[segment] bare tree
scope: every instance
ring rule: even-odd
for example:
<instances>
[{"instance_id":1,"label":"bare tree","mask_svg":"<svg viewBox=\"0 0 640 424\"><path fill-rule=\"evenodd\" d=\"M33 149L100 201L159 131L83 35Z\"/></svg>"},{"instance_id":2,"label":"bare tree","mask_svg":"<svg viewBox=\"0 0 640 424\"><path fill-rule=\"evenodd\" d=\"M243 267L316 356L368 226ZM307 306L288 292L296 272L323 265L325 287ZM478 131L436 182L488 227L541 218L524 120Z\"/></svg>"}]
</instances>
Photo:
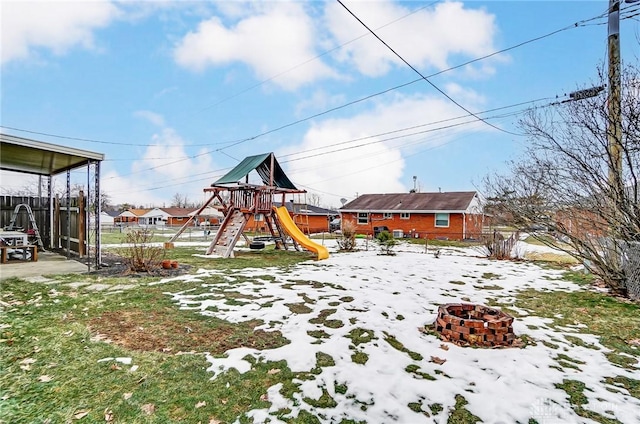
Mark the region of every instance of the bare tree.
<instances>
[{"instance_id":1,"label":"bare tree","mask_svg":"<svg viewBox=\"0 0 640 424\"><path fill-rule=\"evenodd\" d=\"M31 182L26 184L19 188L0 187L0 194L10 196L36 196L38 192L38 182Z\"/></svg>"},{"instance_id":2,"label":"bare tree","mask_svg":"<svg viewBox=\"0 0 640 424\"><path fill-rule=\"evenodd\" d=\"M598 276L614 291L626 295L625 272L621 259L629 244L640 241L640 200L639 196L640 158L640 101L638 94L640 75L636 66L626 66L623 73L621 111L622 133L618 137L610 124L605 95L601 95L552 105L551 107L531 110L520 122L520 126L528 137L528 144L522 159L511 163L508 175L493 175L486 178L487 197L511 218L514 225L523 230L544 229L562 241L563 250L583 262L588 269ZM537 234L541 241L550 243L550 238ZM619 146L619 157L611 146L615 144ZM604 85L605 77L600 73L600 84Z\"/></svg>"},{"instance_id":3,"label":"bare tree","mask_svg":"<svg viewBox=\"0 0 640 424\"><path fill-rule=\"evenodd\" d=\"M320 207L321 200L322 200L320 195L316 193L309 193L307 196L307 202L308 204L313 206Z\"/></svg>"},{"instance_id":4,"label":"bare tree","mask_svg":"<svg viewBox=\"0 0 640 424\"><path fill-rule=\"evenodd\" d=\"M101 190L100 195L100 204L101 210L105 211L110 210L114 210L115 206L113 205L111 196L106 192Z\"/></svg>"},{"instance_id":5,"label":"bare tree","mask_svg":"<svg viewBox=\"0 0 640 424\"><path fill-rule=\"evenodd\" d=\"M188 207L189 202L187 196L179 193L175 193L172 198L171 201L171 205L172 207L176 207L183 208Z\"/></svg>"}]
</instances>

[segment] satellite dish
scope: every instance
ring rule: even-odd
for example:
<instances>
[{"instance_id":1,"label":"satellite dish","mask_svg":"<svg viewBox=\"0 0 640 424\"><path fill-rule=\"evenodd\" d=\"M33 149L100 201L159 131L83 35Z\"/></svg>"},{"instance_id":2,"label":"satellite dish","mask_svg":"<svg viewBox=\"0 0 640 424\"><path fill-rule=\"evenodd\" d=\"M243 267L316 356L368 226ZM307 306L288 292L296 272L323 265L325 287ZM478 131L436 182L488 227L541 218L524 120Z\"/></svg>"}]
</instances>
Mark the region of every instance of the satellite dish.
<instances>
[{"instance_id":1,"label":"satellite dish","mask_svg":"<svg viewBox=\"0 0 640 424\"><path fill-rule=\"evenodd\" d=\"M342 198L341 197L340 201L343 206L346 204L347 200L348 199Z\"/></svg>"}]
</instances>

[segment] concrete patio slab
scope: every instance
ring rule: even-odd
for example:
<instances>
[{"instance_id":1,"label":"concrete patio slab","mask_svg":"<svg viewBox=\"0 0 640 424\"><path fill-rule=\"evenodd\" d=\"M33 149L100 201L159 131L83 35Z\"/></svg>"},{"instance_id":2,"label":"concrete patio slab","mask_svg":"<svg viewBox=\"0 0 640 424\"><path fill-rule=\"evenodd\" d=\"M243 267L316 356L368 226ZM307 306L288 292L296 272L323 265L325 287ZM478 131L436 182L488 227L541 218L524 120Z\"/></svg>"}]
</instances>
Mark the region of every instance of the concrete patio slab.
<instances>
[{"instance_id":1,"label":"concrete patio slab","mask_svg":"<svg viewBox=\"0 0 640 424\"><path fill-rule=\"evenodd\" d=\"M0 279L36 277L41 276L59 274L82 273L89 271L87 265L79 262L51 252L38 252L38 262L24 261L11 261L8 263L0 265Z\"/></svg>"}]
</instances>

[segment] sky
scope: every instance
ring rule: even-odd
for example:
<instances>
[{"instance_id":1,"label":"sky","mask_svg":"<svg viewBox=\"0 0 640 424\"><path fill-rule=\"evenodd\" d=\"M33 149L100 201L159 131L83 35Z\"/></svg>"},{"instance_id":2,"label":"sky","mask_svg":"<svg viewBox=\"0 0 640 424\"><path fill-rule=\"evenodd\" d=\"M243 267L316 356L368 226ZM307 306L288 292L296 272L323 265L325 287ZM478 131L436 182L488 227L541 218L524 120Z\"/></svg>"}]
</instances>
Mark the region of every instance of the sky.
<instances>
[{"instance_id":1,"label":"sky","mask_svg":"<svg viewBox=\"0 0 640 424\"><path fill-rule=\"evenodd\" d=\"M529 107L549 107L572 91L596 85L598 66L607 66L607 1L353 1L179 1L1 1L0 132L105 154L99 186L114 204L128 203L138 206L169 206L176 193L198 204L205 200L204 190L247 156L273 152L295 185L309 193L293 199L304 203L317 198L321 206L336 208L364 193L382 193L481 190L484 175L505 171L508 161L519 158L528 142L517 124ZM636 12L640 5L624 3L620 28L623 61L638 61L640 33ZM1 194L13 194L33 185L34 178L2 172ZM72 181L86 185L88 171L82 169L72 172ZM65 174L53 180L56 188L65 187Z\"/></svg>"},{"instance_id":2,"label":"sky","mask_svg":"<svg viewBox=\"0 0 640 424\"><path fill-rule=\"evenodd\" d=\"M268 407L247 412L255 421L281 423L305 410L325 422L337 423L347 418L357 422L445 423L460 394L469 402L465 408L486 423L579 423L594 422L576 414L562 385L568 380L584 383L584 414L596 413L612 421L627 423L640 422L640 400L620 387L606 382L610 376L637 378L638 363L626 368L610 363L606 356L610 351L580 323L562 325L514 305L517 293L522 290L571 292L584 289L574 283L562 280L562 271L523 262L486 260L477 249L443 249L439 259L424 251L424 246L403 244L396 247L396 256L380 256L374 246L366 250L362 239L357 252L338 255L335 241L327 240L327 246L332 253L325 261L301 263L286 270L243 268L231 275L215 270L201 269L190 274L161 280L158 284L175 280L200 283L202 290L167 293L183 309L232 322L259 320L265 323L255 329L279 332L292 343L273 349L237 348L217 356L207 355L213 379L233 367L243 374L253 368L247 356L259 362L272 361L276 370L283 359L292 372L308 372L316 367L316 353L330 355L335 364L319 368L311 379L295 379L299 389L289 396L281 383L265 388ZM456 346L419 330L435 322L439 305L461 302L487 304L490 300L517 311L512 327L517 337L527 336L534 342L523 348L483 349ZM311 399L319 399L325 391L337 404L331 408L316 407ZM524 255L530 249L549 252L549 248L521 243L516 248ZM366 364L356 363L351 357L357 352L367 354ZM292 313L290 306L302 303L309 310ZM235 293L243 302L228 302L225 293ZM324 325L318 316L323 316L343 325ZM403 351L386 341L392 337L410 352ZM410 409L410 403L429 413L430 417ZM218 402L204 394L201 400L211 404ZM443 406L439 411L429 409L434 403ZM320 331L324 333L320 340L310 336ZM353 337L354 331L362 331L362 338Z\"/></svg>"}]
</instances>

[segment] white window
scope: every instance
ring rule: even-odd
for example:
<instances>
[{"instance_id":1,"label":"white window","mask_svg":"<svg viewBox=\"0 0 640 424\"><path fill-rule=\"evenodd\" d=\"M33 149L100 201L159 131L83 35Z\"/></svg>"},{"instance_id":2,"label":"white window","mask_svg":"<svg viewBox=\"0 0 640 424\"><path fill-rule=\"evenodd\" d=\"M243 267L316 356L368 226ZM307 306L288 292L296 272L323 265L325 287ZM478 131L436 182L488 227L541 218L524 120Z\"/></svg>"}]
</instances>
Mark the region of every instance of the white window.
<instances>
[{"instance_id":1,"label":"white window","mask_svg":"<svg viewBox=\"0 0 640 424\"><path fill-rule=\"evenodd\" d=\"M400 219L406 220L410 219L410 213L408 213L404 212L406 213L401 213L400 215Z\"/></svg>"},{"instance_id":2,"label":"white window","mask_svg":"<svg viewBox=\"0 0 640 424\"><path fill-rule=\"evenodd\" d=\"M360 213L358 213L358 223L359 225L363 225L368 223L368 213L362 212Z\"/></svg>"},{"instance_id":3,"label":"white window","mask_svg":"<svg viewBox=\"0 0 640 424\"><path fill-rule=\"evenodd\" d=\"M386 212L382 214L382 219L393 219L393 214L390 212Z\"/></svg>"},{"instance_id":4,"label":"white window","mask_svg":"<svg viewBox=\"0 0 640 424\"><path fill-rule=\"evenodd\" d=\"M254 215L254 221L258 222L260 221L264 221L264 215L260 213Z\"/></svg>"},{"instance_id":5,"label":"white window","mask_svg":"<svg viewBox=\"0 0 640 424\"><path fill-rule=\"evenodd\" d=\"M435 227L449 227L449 214L447 213L436 213L435 216Z\"/></svg>"}]
</instances>

